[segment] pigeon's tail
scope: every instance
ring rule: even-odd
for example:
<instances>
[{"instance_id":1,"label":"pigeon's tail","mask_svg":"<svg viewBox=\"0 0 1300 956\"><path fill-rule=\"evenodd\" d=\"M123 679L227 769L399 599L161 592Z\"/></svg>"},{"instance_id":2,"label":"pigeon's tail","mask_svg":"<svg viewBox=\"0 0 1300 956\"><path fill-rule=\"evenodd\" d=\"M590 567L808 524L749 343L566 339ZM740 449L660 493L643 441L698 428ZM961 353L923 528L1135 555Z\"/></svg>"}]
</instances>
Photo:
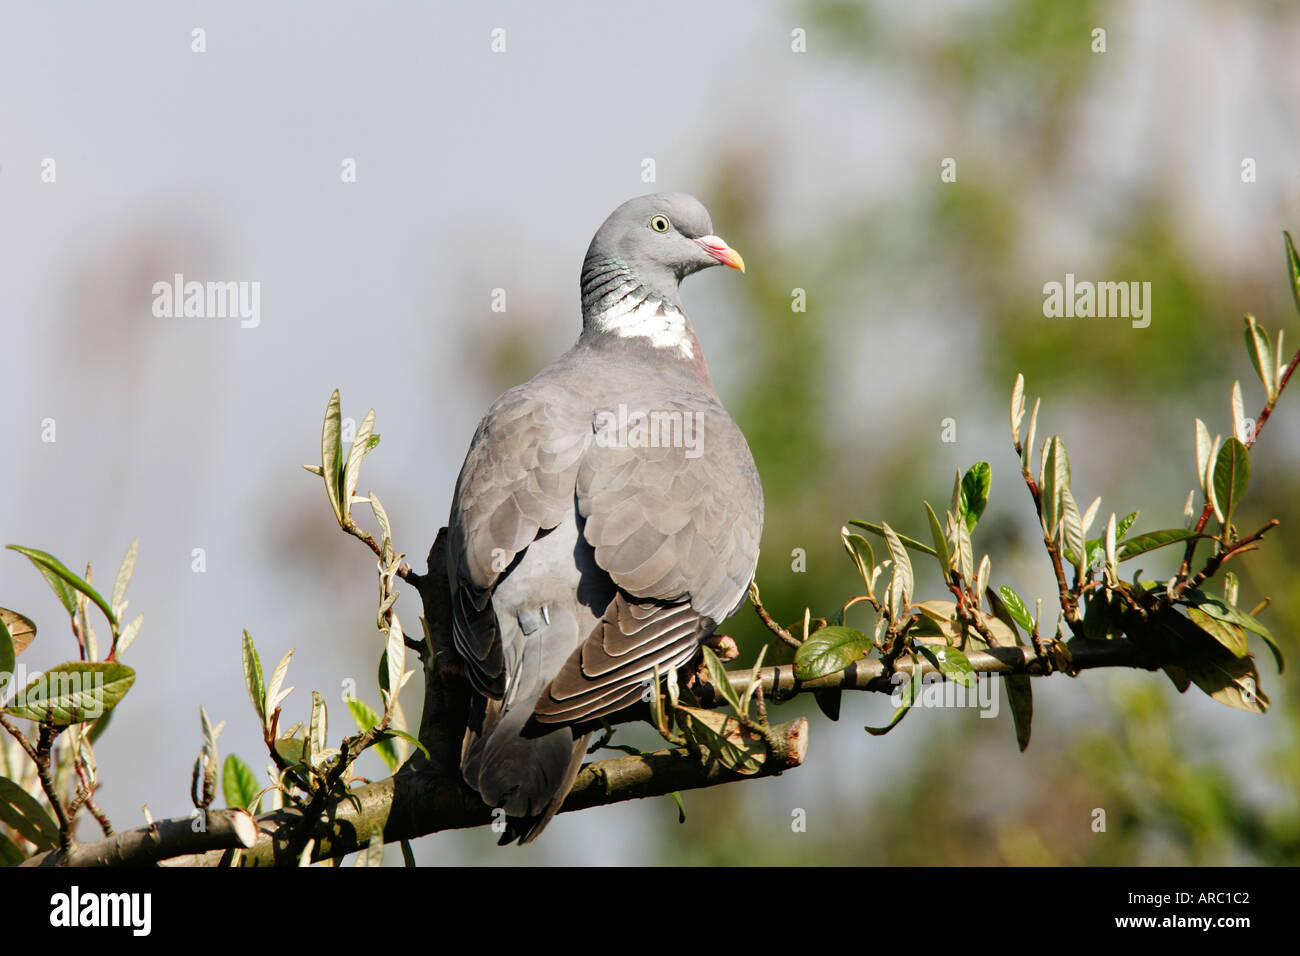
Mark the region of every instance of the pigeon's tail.
<instances>
[{"instance_id":1,"label":"pigeon's tail","mask_svg":"<svg viewBox=\"0 0 1300 956\"><path fill-rule=\"evenodd\" d=\"M462 777L478 793L487 805L505 810L505 829L499 842L503 845L518 840L520 844L528 843L538 836L562 804L582 764L591 733L576 735L571 727L543 727L531 718L531 706L520 706L507 711L481 737L471 730L467 733L462 764Z\"/></svg>"}]
</instances>

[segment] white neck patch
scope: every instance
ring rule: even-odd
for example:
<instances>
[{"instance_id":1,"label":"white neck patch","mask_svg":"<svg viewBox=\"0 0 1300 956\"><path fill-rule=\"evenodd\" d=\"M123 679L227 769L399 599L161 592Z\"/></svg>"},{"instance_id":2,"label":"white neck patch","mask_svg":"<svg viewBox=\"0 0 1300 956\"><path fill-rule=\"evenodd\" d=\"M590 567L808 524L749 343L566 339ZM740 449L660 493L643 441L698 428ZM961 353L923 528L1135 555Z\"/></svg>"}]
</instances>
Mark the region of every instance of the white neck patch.
<instances>
[{"instance_id":1,"label":"white neck patch","mask_svg":"<svg viewBox=\"0 0 1300 956\"><path fill-rule=\"evenodd\" d=\"M683 312L660 299L642 291L632 292L636 284L629 283L618 291L631 293L598 315L598 326L623 338L641 337L650 339L651 345L657 348L675 348L687 359L694 358L694 347L686 329L686 319Z\"/></svg>"}]
</instances>

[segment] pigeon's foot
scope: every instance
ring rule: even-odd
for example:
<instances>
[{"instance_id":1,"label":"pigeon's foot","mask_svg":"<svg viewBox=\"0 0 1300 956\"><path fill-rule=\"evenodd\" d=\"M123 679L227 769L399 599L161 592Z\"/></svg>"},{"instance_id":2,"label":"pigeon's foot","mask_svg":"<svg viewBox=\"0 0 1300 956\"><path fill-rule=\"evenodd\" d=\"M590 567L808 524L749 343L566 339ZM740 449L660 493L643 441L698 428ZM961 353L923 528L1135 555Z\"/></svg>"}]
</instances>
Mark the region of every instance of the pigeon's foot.
<instances>
[{"instance_id":1,"label":"pigeon's foot","mask_svg":"<svg viewBox=\"0 0 1300 956\"><path fill-rule=\"evenodd\" d=\"M734 639L727 635L714 633L703 641L704 645L709 647L721 661L730 661L736 659L739 655L738 645Z\"/></svg>"}]
</instances>

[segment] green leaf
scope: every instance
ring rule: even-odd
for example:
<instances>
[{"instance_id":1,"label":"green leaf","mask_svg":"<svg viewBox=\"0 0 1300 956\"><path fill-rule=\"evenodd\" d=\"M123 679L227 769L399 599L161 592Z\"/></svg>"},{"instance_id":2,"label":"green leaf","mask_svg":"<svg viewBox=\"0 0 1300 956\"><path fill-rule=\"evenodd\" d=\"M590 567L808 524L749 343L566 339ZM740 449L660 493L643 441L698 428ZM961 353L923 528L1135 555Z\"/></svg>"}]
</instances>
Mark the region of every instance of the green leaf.
<instances>
[{"instance_id":1,"label":"green leaf","mask_svg":"<svg viewBox=\"0 0 1300 956\"><path fill-rule=\"evenodd\" d=\"M380 526L381 534L381 545L386 548L391 546L391 526L386 512L377 496L372 491L368 496L371 508Z\"/></svg>"},{"instance_id":2,"label":"green leaf","mask_svg":"<svg viewBox=\"0 0 1300 956\"><path fill-rule=\"evenodd\" d=\"M679 820L679 824L684 824L686 821L686 812L683 799L679 791L672 791L669 795L673 800L677 808Z\"/></svg>"},{"instance_id":3,"label":"green leaf","mask_svg":"<svg viewBox=\"0 0 1300 956\"><path fill-rule=\"evenodd\" d=\"M274 717L276 711L294 688L282 689L293 654L296 650L292 648L284 654L273 672L270 682L264 689L262 712L266 714L268 721Z\"/></svg>"},{"instance_id":4,"label":"green leaf","mask_svg":"<svg viewBox=\"0 0 1300 956\"><path fill-rule=\"evenodd\" d=\"M752 775L759 771L768 754L766 740L759 734L743 726L736 717L688 706L679 706L676 712L683 725L683 730L699 749L706 765L716 761L729 770L744 775Z\"/></svg>"},{"instance_id":5,"label":"green leaf","mask_svg":"<svg viewBox=\"0 0 1300 956\"><path fill-rule=\"evenodd\" d=\"M1223 522L1225 517L1216 495L1216 484L1214 476L1220 446L1221 436L1216 435L1207 458L1206 469L1202 482L1202 487L1207 499L1219 521Z\"/></svg>"},{"instance_id":6,"label":"green leaf","mask_svg":"<svg viewBox=\"0 0 1300 956\"><path fill-rule=\"evenodd\" d=\"M1184 693L1191 686L1191 681L1185 669L1179 666L1173 665L1168 665L1162 668L1162 669L1177 689L1179 693Z\"/></svg>"},{"instance_id":7,"label":"green leaf","mask_svg":"<svg viewBox=\"0 0 1300 956\"><path fill-rule=\"evenodd\" d=\"M932 548L904 535L899 535L895 532L897 538L906 548L933 557L938 553ZM850 520L849 524L867 530L881 538L885 537L884 527L880 525L858 520Z\"/></svg>"},{"instance_id":8,"label":"green leaf","mask_svg":"<svg viewBox=\"0 0 1300 956\"><path fill-rule=\"evenodd\" d=\"M710 680L718 694L730 704L738 715L742 712L741 703L737 694L729 681L726 669L711 648L702 645L703 660L708 671Z\"/></svg>"},{"instance_id":9,"label":"green leaf","mask_svg":"<svg viewBox=\"0 0 1300 956\"><path fill-rule=\"evenodd\" d=\"M1235 606L1237 602L1239 586L1239 582L1235 573L1231 571L1227 571L1224 575L1223 586L1223 596L1226 603Z\"/></svg>"},{"instance_id":10,"label":"green leaf","mask_svg":"<svg viewBox=\"0 0 1300 956\"><path fill-rule=\"evenodd\" d=\"M840 715L842 696L842 688L823 688L813 691L814 701L822 713L833 722L838 722Z\"/></svg>"},{"instance_id":11,"label":"green leaf","mask_svg":"<svg viewBox=\"0 0 1300 956\"><path fill-rule=\"evenodd\" d=\"M1034 622L1019 594L1008 586L1004 585L999 588L999 592L1012 618L1029 634L1033 631Z\"/></svg>"},{"instance_id":12,"label":"green leaf","mask_svg":"<svg viewBox=\"0 0 1300 956\"><path fill-rule=\"evenodd\" d=\"M1284 235L1287 257L1288 271L1291 279L1293 299L1299 312L1300 310L1300 260L1291 236L1289 232L1284 231Z\"/></svg>"},{"instance_id":13,"label":"green leaf","mask_svg":"<svg viewBox=\"0 0 1300 956\"><path fill-rule=\"evenodd\" d=\"M965 640L974 640L984 646L984 637L974 628L968 629L958 616L956 604L952 601L938 600L926 600L915 605L920 613L910 632L915 637L941 637L951 645ZM979 612L993 639L994 646L1014 646L1019 642L1015 630L997 617Z\"/></svg>"},{"instance_id":14,"label":"green leaf","mask_svg":"<svg viewBox=\"0 0 1300 956\"><path fill-rule=\"evenodd\" d=\"M405 867L412 868L416 866L416 863L410 841L405 838L399 841Z\"/></svg>"},{"instance_id":15,"label":"green leaf","mask_svg":"<svg viewBox=\"0 0 1300 956\"><path fill-rule=\"evenodd\" d=\"M1084 513L1081 520L1082 525L1082 529L1085 534L1091 527L1094 521L1102 500L1100 496L1097 495Z\"/></svg>"},{"instance_id":16,"label":"green leaf","mask_svg":"<svg viewBox=\"0 0 1300 956\"><path fill-rule=\"evenodd\" d=\"M1118 600L1112 600L1110 592L1099 589L1089 592L1085 598L1084 637L1090 640L1105 640L1120 637L1123 632L1121 621L1122 606Z\"/></svg>"},{"instance_id":17,"label":"green leaf","mask_svg":"<svg viewBox=\"0 0 1300 956\"><path fill-rule=\"evenodd\" d=\"M6 608L0 608L0 621L8 630L13 642L15 656L20 654L33 642L36 632L36 625L24 615Z\"/></svg>"},{"instance_id":18,"label":"green leaf","mask_svg":"<svg viewBox=\"0 0 1300 956\"><path fill-rule=\"evenodd\" d=\"M225 725L223 721L214 729L205 708L201 705L200 710L203 744L203 749L201 754L207 765L211 767L211 772L215 775L217 760L217 739Z\"/></svg>"},{"instance_id":19,"label":"green leaf","mask_svg":"<svg viewBox=\"0 0 1300 956\"><path fill-rule=\"evenodd\" d=\"M120 566L114 585L111 601L111 605L117 614L120 610L125 593L134 569L138 550L139 539L135 538L129 547Z\"/></svg>"},{"instance_id":20,"label":"green leaf","mask_svg":"<svg viewBox=\"0 0 1300 956\"><path fill-rule=\"evenodd\" d=\"M1013 719L1019 751L1024 752L1030 741L1033 711L1032 682L1028 675L1012 674L1004 677L1003 681Z\"/></svg>"},{"instance_id":21,"label":"green leaf","mask_svg":"<svg viewBox=\"0 0 1300 956\"><path fill-rule=\"evenodd\" d=\"M119 659L133 643L138 634L143 622L143 614L139 614L121 629L116 649L116 658Z\"/></svg>"},{"instance_id":22,"label":"green leaf","mask_svg":"<svg viewBox=\"0 0 1300 956\"><path fill-rule=\"evenodd\" d=\"M406 731L390 726L377 736L377 741L383 741L395 738L400 738L406 741L422 752L427 759L430 755L428 751L418 738Z\"/></svg>"},{"instance_id":23,"label":"green leaf","mask_svg":"<svg viewBox=\"0 0 1300 956\"><path fill-rule=\"evenodd\" d=\"M379 724L381 716L362 700L350 695L346 700L347 705L360 732L366 732ZM377 742L374 748L390 771L396 771L399 763L395 747L390 739L384 739Z\"/></svg>"},{"instance_id":24,"label":"green leaf","mask_svg":"<svg viewBox=\"0 0 1300 956\"><path fill-rule=\"evenodd\" d=\"M1036 399L1030 418L1030 422L1022 448L1022 475L1028 479L1032 474L1032 460L1036 438L1037 422L1041 399Z\"/></svg>"},{"instance_id":25,"label":"green leaf","mask_svg":"<svg viewBox=\"0 0 1300 956\"><path fill-rule=\"evenodd\" d=\"M1066 557L1075 568L1080 579L1084 578L1086 552L1082 519L1075 499L1069 488L1063 488L1060 493L1060 513Z\"/></svg>"},{"instance_id":26,"label":"green leaf","mask_svg":"<svg viewBox=\"0 0 1300 956\"><path fill-rule=\"evenodd\" d=\"M873 551L868 541L860 535L849 532L845 526L841 528L841 541L857 568L865 586L870 590L871 586L871 571L874 566L874 556Z\"/></svg>"},{"instance_id":27,"label":"green leaf","mask_svg":"<svg viewBox=\"0 0 1300 956\"><path fill-rule=\"evenodd\" d=\"M84 594L98 606L112 625L116 628L117 622L116 616L107 601L88 583L61 563L57 558L43 551L16 545L7 545L9 549L19 552L29 558L54 589L71 616L76 614L76 598L67 587L60 587L58 581Z\"/></svg>"},{"instance_id":28,"label":"green leaf","mask_svg":"<svg viewBox=\"0 0 1300 956\"><path fill-rule=\"evenodd\" d=\"M1020 427L1025 413L1024 384L1024 375L1018 373L1013 388L1010 405L1010 422L1013 444L1018 444L1020 440Z\"/></svg>"},{"instance_id":29,"label":"green leaf","mask_svg":"<svg viewBox=\"0 0 1300 956\"><path fill-rule=\"evenodd\" d=\"M865 658L874 646L868 636L852 628L832 625L814 632L796 651L794 665L795 676L801 680L807 681L841 671L855 661Z\"/></svg>"},{"instance_id":30,"label":"green leaf","mask_svg":"<svg viewBox=\"0 0 1300 956\"><path fill-rule=\"evenodd\" d=\"M881 523L885 538L893 563L890 581L886 592L888 603L896 620L900 617L903 611L911 602L914 584L913 570L905 548L898 536L887 524Z\"/></svg>"},{"instance_id":31,"label":"green leaf","mask_svg":"<svg viewBox=\"0 0 1300 956\"><path fill-rule=\"evenodd\" d=\"M1248 484L1250 475L1249 454L1245 445L1235 437L1231 437L1223 444L1218 454L1214 470L1214 484L1215 496L1223 513L1222 520L1225 526L1230 522L1234 511L1244 494Z\"/></svg>"},{"instance_id":32,"label":"green leaf","mask_svg":"<svg viewBox=\"0 0 1300 956\"><path fill-rule=\"evenodd\" d=\"M316 691L312 691L312 705L310 713L308 732L309 748L308 752L311 758L318 758L326 749L328 745L328 723L326 703L323 695Z\"/></svg>"},{"instance_id":33,"label":"green leaf","mask_svg":"<svg viewBox=\"0 0 1300 956\"><path fill-rule=\"evenodd\" d=\"M372 446L370 443L375 415L374 409L370 409L358 428L350 447L344 473L344 483L341 497L344 513L348 511L352 497L355 493L362 461Z\"/></svg>"},{"instance_id":34,"label":"green leaf","mask_svg":"<svg viewBox=\"0 0 1300 956\"><path fill-rule=\"evenodd\" d=\"M228 754L224 762L222 778L223 794L228 808L242 807L251 810L259 792L256 778L251 770L242 760L233 754Z\"/></svg>"},{"instance_id":35,"label":"green leaf","mask_svg":"<svg viewBox=\"0 0 1300 956\"><path fill-rule=\"evenodd\" d=\"M1231 604L1197 589L1190 589L1185 596L1185 603L1215 618L1253 633L1263 639L1273 655L1279 674L1284 671L1284 660L1280 647L1269 629L1254 617Z\"/></svg>"},{"instance_id":36,"label":"green leaf","mask_svg":"<svg viewBox=\"0 0 1300 956\"><path fill-rule=\"evenodd\" d=\"M1106 540L1104 533L1100 537L1088 540L1086 546L1088 561L1090 567L1098 555L1104 555ZM1116 525L1115 539L1117 543L1121 541L1138 517L1139 512L1135 511L1126 515L1123 519L1119 519Z\"/></svg>"},{"instance_id":37,"label":"green leaf","mask_svg":"<svg viewBox=\"0 0 1300 956\"><path fill-rule=\"evenodd\" d=\"M9 778L0 777L0 821L34 844L39 851L56 849L59 845L59 828L47 810L18 784Z\"/></svg>"},{"instance_id":38,"label":"green leaf","mask_svg":"<svg viewBox=\"0 0 1300 956\"><path fill-rule=\"evenodd\" d=\"M1248 441L1250 437L1248 433L1249 426L1244 411L1244 402L1239 381L1234 381L1231 391L1230 399L1233 425L1233 436L1243 443Z\"/></svg>"},{"instance_id":39,"label":"green leaf","mask_svg":"<svg viewBox=\"0 0 1300 956\"><path fill-rule=\"evenodd\" d=\"M934 546L935 555L939 562L944 580L948 581L951 562L946 537L935 512L927 500L923 503L926 509L929 525Z\"/></svg>"},{"instance_id":40,"label":"green leaf","mask_svg":"<svg viewBox=\"0 0 1300 956\"><path fill-rule=\"evenodd\" d=\"M989 498L991 486L991 468L988 462L981 461L972 466L966 473L962 480L961 487L960 515L966 523L968 530L973 532L978 521L984 512Z\"/></svg>"},{"instance_id":41,"label":"green leaf","mask_svg":"<svg viewBox=\"0 0 1300 956\"><path fill-rule=\"evenodd\" d=\"M301 765L305 758L304 750L305 738L296 736L279 737L274 744L275 751L283 761L293 767Z\"/></svg>"},{"instance_id":42,"label":"green leaf","mask_svg":"<svg viewBox=\"0 0 1300 956\"><path fill-rule=\"evenodd\" d=\"M922 687L922 669L917 660L913 655L912 660L912 669L910 678L901 683L896 710L890 722L883 727L875 728L866 725L863 730L874 736L882 736L887 733L902 720L921 691Z\"/></svg>"},{"instance_id":43,"label":"green leaf","mask_svg":"<svg viewBox=\"0 0 1300 956\"><path fill-rule=\"evenodd\" d=\"M12 866L21 862L26 858L24 854L13 841L3 834L0 834L0 867Z\"/></svg>"},{"instance_id":44,"label":"green leaf","mask_svg":"<svg viewBox=\"0 0 1300 956\"><path fill-rule=\"evenodd\" d=\"M244 675L247 689L256 712L260 718L264 732L269 726L269 717L265 709L265 686L259 657L249 631L244 629L242 641L242 658Z\"/></svg>"},{"instance_id":45,"label":"green leaf","mask_svg":"<svg viewBox=\"0 0 1300 956\"><path fill-rule=\"evenodd\" d=\"M1192 538L1203 536L1191 529L1165 529L1146 533L1125 541L1117 547L1117 559L1122 562L1147 552Z\"/></svg>"},{"instance_id":46,"label":"green leaf","mask_svg":"<svg viewBox=\"0 0 1300 956\"><path fill-rule=\"evenodd\" d=\"M1006 602L990 587L986 587L984 593L992 615L1004 625L1011 638L1007 646L1018 646L1023 645L1017 626L1017 622L1011 613Z\"/></svg>"},{"instance_id":47,"label":"green leaf","mask_svg":"<svg viewBox=\"0 0 1300 956\"><path fill-rule=\"evenodd\" d=\"M9 685L12 681L16 655L14 641L4 620L0 618L0 701L3 701L9 690Z\"/></svg>"},{"instance_id":48,"label":"green leaf","mask_svg":"<svg viewBox=\"0 0 1300 956\"><path fill-rule=\"evenodd\" d=\"M1269 402L1275 402L1277 395L1276 365L1268 335L1257 323L1254 315L1246 314L1245 319L1246 327L1244 334L1249 358L1264 387Z\"/></svg>"},{"instance_id":49,"label":"green leaf","mask_svg":"<svg viewBox=\"0 0 1300 956\"><path fill-rule=\"evenodd\" d=\"M738 713L747 716L751 700L761 683L762 665L767 652L767 645L763 645L760 650L755 663L752 668L744 691L740 697L740 705Z\"/></svg>"},{"instance_id":50,"label":"green leaf","mask_svg":"<svg viewBox=\"0 0 1300 956\"><path fill-rule=\"evenodd\" d=\"M974 687L977 678L972 666L964 653L956 647L948 646L918 644L917 649L932 663L944 678L966 687Z\"/></svg>"},{"instance_id":51,"label":"green leaf","mask_svg":"<svg viewBox=\"0 0 1300 956\"><path fill-rule=\"evenodd\" d=\"M945 537L947 538L951 554L952 570L969 583L973 569L973 546L970 531L965 522L954 511L946 511L945 516Z\"/></svg>"},{"instance_id":52,"label":"green leaf","mask_svg":"<svg viewBox=\"0 0 1300 956\"><path fill-rule=\"evenodd\" d=\"M670 729L666 718L660 686L661 676L657 664L653 666L652 678L647 687L649 712L651 725L666 739L670 739Z\"/></svg>"},{"instance_id":53,"label":"green leaf","mask_svg":"<svg viewBox=\"0 0 1300 956\"><path fill-rule=\"evenodd\" d=\"M386 710L390 710L401 688L401 680L404 670L406 648L403 632L397 616L393 612L388 629L383 668L381 675L382 684L381 689L385 692Z\"/></svg>"},{"instance_id":54,"label":"green leaf","mask_svg":"<svg viewBox=\"0 0 1300 956\"><path fill-rule=\"evenodd\" d=\"M1070 488L1070 463L1064 444L1059 436L1052 436L1048 441L1043 463L1043 478L1041 494L1044 530L1050 538L1055 536L1056 528L1062 516L1062 492Z\"/></svg>"},{"instance_id":55,"label":"green leaf","mask_svg":"<svg viewBox=\"0 0 1300 956\"><path fill-rule=\"evenodd\" d=\"M328 403L322 430L322 455L321 466L325 485L332 509L338 522L343 523L343 507L340 494L341 460L341 419L339 390L335 388Z\"/></svg>"},{"instance_id":56,"label":"green leaf","mask_svg":"<svg viewBox=\"0 0 1300 956\"><path fill-rule=\"evenodd\" d=\"M1237 657L1246 657L1249 652L1248 642L1245 633L1236 625L1219 619L1194 606L1188 609L1188 617L1207 634Z\"/></svg>"},{"instance_id":57,"label":"green leaf","mask_svg":"<svg viewBox=\"0 0 1300 956\"><path fill-rule=\"evenodd\" d=\"M97 719L112 709L130 689L135 677L134 671L128 666L118 663L67 662L56 666L33 679L15 698L6 711L14 716L39 722L49 719L57 728Z\"/></svg>"},{"instance_id":58,"label":"green leaf","mask_svg":"<svg viewBox=\"0 0 1300 956\"><path fill-rule=\"evenodd\" d=\"M1193 661L1182 666L1188 678L1209 696L1219 702L1234 708L1254 713L1266 713L1270 702L1260 688L1258 672L1252 657L1236 658L1225 653L1220 657Z\"/></svg>"}]
</instances>

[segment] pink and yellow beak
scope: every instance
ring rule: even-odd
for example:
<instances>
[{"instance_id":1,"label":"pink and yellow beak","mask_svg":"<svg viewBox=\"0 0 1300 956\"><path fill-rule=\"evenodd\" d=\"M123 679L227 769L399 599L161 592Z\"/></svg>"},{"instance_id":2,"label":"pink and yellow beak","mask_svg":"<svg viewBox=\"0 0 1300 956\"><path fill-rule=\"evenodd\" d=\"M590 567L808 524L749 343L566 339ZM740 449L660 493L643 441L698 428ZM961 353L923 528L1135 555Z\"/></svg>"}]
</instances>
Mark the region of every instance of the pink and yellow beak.
<instances>
[{"instance_id":1,"label":"pink and yellow beak","mask_svg":"<svg viewBox=\"0 0 1300 956\"><path fill-rule=\"evenodd\" d=\"M737 269L743 273L745 269L744 261L740 253L729 247L720 237L709 235L693 240L711 256L720 263L729 267Z\"/></svg>"}]
</instances>

